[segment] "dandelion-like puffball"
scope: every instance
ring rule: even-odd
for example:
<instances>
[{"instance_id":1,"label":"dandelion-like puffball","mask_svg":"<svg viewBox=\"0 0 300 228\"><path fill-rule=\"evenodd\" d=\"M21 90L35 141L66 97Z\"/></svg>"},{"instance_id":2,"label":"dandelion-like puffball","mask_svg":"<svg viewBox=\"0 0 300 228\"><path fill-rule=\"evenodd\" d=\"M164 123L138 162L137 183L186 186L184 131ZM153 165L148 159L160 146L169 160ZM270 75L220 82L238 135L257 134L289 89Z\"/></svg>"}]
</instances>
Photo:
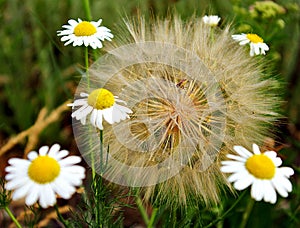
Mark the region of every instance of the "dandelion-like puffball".
<instances>
[{"instance_id":1,"label":"dandelion-like puffball","mask_svg":"<svg viewBox=\"0 0 300 228\"><path fill-rule=\"evenodd\" d=\"M236 145L248 145L253 142L262 143L265 137L270 135L268 129L278 118L277 110L280 104L280 99L276 93L278 86L276 79L266 74L262 59L251 58L242 47L232 40L229 26L221 30L216 28L212 37L211 28L203 23L201 18L192 18L186 22L176 18L146 22L141 18L135 22L128 21L105 55L95 62L89 69L90 91L87 91L87 84L84 78L79 84L77 96L82 92L89 92L97 88L105 88L126 102L126 107L133 110L128 119L112 125L104 126L102 145L97 130L79 123L74 119L74 130L78 146L84 158L106 179L117 184L133 187L142 187L145 199L164 200L170 204L183 205L189 202L201 201L206 204L217 203L220 199L220 193L229 185L224 174L220 170L220 161Z\"/></svg>"}]
</instances>

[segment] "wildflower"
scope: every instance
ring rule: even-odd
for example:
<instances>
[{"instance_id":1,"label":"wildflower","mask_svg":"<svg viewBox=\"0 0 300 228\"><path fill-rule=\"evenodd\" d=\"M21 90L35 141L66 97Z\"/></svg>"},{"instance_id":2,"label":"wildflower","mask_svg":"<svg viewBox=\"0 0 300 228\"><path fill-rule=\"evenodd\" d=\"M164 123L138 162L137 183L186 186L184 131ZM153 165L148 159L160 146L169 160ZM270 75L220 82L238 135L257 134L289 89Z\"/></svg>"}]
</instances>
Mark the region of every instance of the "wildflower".
<instances>
[{"instance_id":1,"label":"wildflower","mask_svg":"<svg viewBox=\"0 0 300 228\"><path fill-rule=\"evenodd\" d=\"M275 203L277 199L275 190L283 197L288 197L288 192L292 192L292 185L288 178L295 173L293 169L288 167L279 167L282 163L282 161L274 151L268 151L261 153L257 145L253 144L253 153L250 152L242 146L234 146L234 150L239 154L237 155L228 154L227 157L233 159L233 161L222 161L221 171L225 173L233 173L228 179L229 182L234 182L234 187L238 190L242 190L251 185L251 196L257 201L261 201L262 199L266 202Z\"/></svg>"},{"instance_id":2,"label":"wildflower","mask_svg":"<svg viewBox=\"0 0 300 228\"><path fill-rule=\"evenodd\" d=\"M90 94L85 93L81 93L80 96L84 98L78 99L74 101L75 102L67 105L73 108L77 106L81 106L80 108L73 112L71 116L76 118L78 121L79 119L84 126L86 123L86 118L91 112L90 120L91 124L103 131L103 118L110 124L116 123L121 121L119 120L124 120L129 117L129 113L133 112L128 108L118 104L115 102L126 103L115 96L108 90L103 88L93 90Z\"/></svg>"},{"instance_id":3,"label":"wildflower","mask_svg":"<svg viewBox=\"0 0 300 228\"><path fill-rule=\"evenodd\" d=\"M63 25L64 30L58 31L58 36L62 36L61 41L65 42L66 40L65 46L69 44L73 43L73 46L91 46L93 49L102 48L102 41L107 40L111 41L111 38L113 38L113 34L110 34L111 30L106 27L100 25L102 21L102 18L97 21L83 21L80 19L78 19L78 23L75 19L71 19L68 21L68 25Z\"/></svg>"},{"instance_id":4,"label":"wildflower","mask_svg":"<svg viewBox=\"0 0 300 228\"><path fill-rule=\"evenodd\" d=\"M56 194L65 199L69 199L76 191L75 186L78 186L82 184L82 180L85 176L85 170L82 166L74 165L81 161L80 156L71 156L64 158L70 153L66 150L60 150L60 145L54 144L49 150L49 146L44 146L39 149L39 153L32 151L28 154L28 159L12 158L7 162L11 165L5 168L5 170L8 174L4 177L7 181L5 188L8 190L15 190L12 195L12 199L15 200L26 197L25 202L28 206L32 205L38 201L41 206L45 208L52 206L56 203Z\"/></svg>"},{"instance_id":5,"label":"wildflower","mask_svg":"<svg viewBox=\"0 0 300 228\"><path fill-rule=\"evenodd\" d=\"M269 50L269 49L268 45L263 42L263 39L256 34L250 34L252 33L246 34L243 33L239 35L232 35L232 38L237 41L238 41L240 45L244 45L248 43L250 43L250 56L258 55L261 54L265 55L266 53L264 52Z\"/></svg>"},{"instance_id":6,"label":"wildflower","mask_svg":"<svg viewBox=\"0 0 300 228\"><path fill-rule=\"evenodd\" d=\"M269 20L277 17L281 15L286 13L286 9L282 6L277 3L276 2L267 0L268 1L257 1L251 6L250 7L249 12L250 10L250 15L254 18L260 18L264 20Z\"/></svg>"},{"instance_id":7,"label":"wildflower","mask_svg":"<svg viewBox=\"0 0 300 228\"><path fill-rule=\"evenodd\" d=\"M222 189L229 184L226 175L220 171L220 160L233 146L233 142L243 145L245 140L258 141L271 134L265 126L270 126L279 116L276 111L281 103L276 90L281 87L275 77L269 77L263 62L242 54L238 44L228 49L232 41L229 26L215 31L213 42L210 35L211 27L203 23L202 18L192 18L184 21L175 16L170 19L159 19L149 22L141 18L134 22L126 21L126 33L121 25L123 35L113 43L114 48L91 65L88 72L94 87L114 88L114 95L124 99L132 111L129 119L118 124L109 125L104 131L102 148L99 142L99 135L80 124L72 125L75 129L74 133L81 153L88 162L101 170L101 162L105 159L108 169L100 173L105 179L124 186L141 187L146 199L154 196L157 200L162 199L171 205L185 204L189 201L197 201L209 205L220 202ZM94 151L103 151L103 159L96 157L92 160L92 156L86 145L86 137ZM93 109L83 101L80 105L85 107L77 118L80 119ZM84 91L86 84L83 79L78 88L78 92Z\"/></svg>"},{"instance_id":8,"label":"wildflower","mask_svg":"<svg viewBox=\"0 0 300 228\"><path fill-rule=\"evenodd\" d=\"M219 16L215 15L208 15L210 16L205 15L202 19L203 23L208 25L212 27L213 27L217 26L221 18Z\"/></svg>"}]
</instances>

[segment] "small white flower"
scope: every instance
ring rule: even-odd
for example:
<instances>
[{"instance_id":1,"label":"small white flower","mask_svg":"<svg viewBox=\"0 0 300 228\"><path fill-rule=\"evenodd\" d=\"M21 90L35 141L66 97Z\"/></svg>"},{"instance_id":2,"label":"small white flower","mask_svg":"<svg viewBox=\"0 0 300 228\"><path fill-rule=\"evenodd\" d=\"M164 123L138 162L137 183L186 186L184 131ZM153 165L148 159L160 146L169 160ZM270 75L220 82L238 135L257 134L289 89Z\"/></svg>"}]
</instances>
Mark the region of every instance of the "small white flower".
<instances>
[{"instance_id":1,"label":"small white flower","mask_svg":"<svg viewBox=\"0 0 300 228\"><path fill-rule=\"evenodd\" d=\"M25 197L26 197L25 202L29 206L38 201L41 206L45 208L52 206L56 203L56 194L65 199L69 199L74 194L76 190L75 186L80 186L82 183L82 179L85 178L85 170L82 166L74 165L81 161L80 156L71 156L64 158L70 153L66 150L60 150L60 145L54 144L49 150L49 146L44 146L39 149L39 153L33 151L28 154L28 159L12 158L7 162L11 165L5 168L7 174L5 178L7 181L5 188L8 190L14 190L12 197L13 201Z\"/></svg>"},{"instance_id":2,"label":"small white flower","mask_svg":"<svg viewBox=\"0 0 300 228\"><path fill-rule=\"evenodd\" d=\"M234 146L234 150L239 154L237 155L228 154L227 157L235 161L222 161L221 171L225 173L232 173L227 180L230 182L234 182L234 187L238 190L242 190L251 185L251 196L257 201L261 201L262 199L266 202L273 203L273 204L277 201L276 191L283 197L288 197L288 192L292 192L292 185L288 178L295 173L293 169L288 167L279 167L282 163L281 158L277 157L277 153L273 151L268 151L261 153L257 145L253 143L253 150L254 154L250 152L242 146Z\"/></svg>"},{"instance_id":3,"label":"small white flower","mask_svg":"<svg viewBox=\"0 0 300 228\"><path fill-rule=\"evenodd\" d=\"M116 123L129 117L129 113L133 112L128 108L118 104L115 102L119 102L126 103L115 96L108 90L103 88L93 90L90 94L82 93L81 92L80 96L85 98L75 100L74 103L68 104L68 106L72 106L73 108L77 106L81 106L80 108L73 112L71 116L76 119L81 121L82 124L85 125L87 115L91 113L90 121L92 125L103 131L103 117L110 124Z\"/></svg>"},{"instance_id":4,"label":"small white flower","mask_svg":"<svg viewBox=\"0 0 300 228\"><path fill-rule=\"evenodd\" d=\"M68 21L68 25L63 25L64 30L58 31L57 30L58 36L62 36L61 41L65 42L66 40L65 46L69 44L73 43L73 46L90 46L94 49L101 48L103 47L102 43L105 39L111 41L111 38L113 38L113 34L110 34L111 30L106 27L100 25L102 21L100 18L98 21L83 21L80 19L78 19L78 23L75 19L71 19Z\"/></svg>"},{"instance_id":5,"label":"small white flower","mask_svg":"<svg viewBox=\"0 0 300 228\"><path fill-rule=\"evenodd\" d=\"M222 19L219 16L215 15L211 15L209 16L205 15L202 19L203 23L204 23L212 27L217 26L219 22Z\"/></svg>"},{"instance_id":6,"label":"small white flower","mask_svg":"<svg viewBox=\"0 0 300 228\"><path fill-rule=\"evenodd\" d=\"M268 44L264 43L262 38L255 34L245 34L243 33L239 35L232 35L232 38L237 41L238 41L240 45L244 45L248 43L250 44L250 56L258 55L261 54L265 55L266 53L264 52L269 50Z\"/></svg>"}]
</instances>

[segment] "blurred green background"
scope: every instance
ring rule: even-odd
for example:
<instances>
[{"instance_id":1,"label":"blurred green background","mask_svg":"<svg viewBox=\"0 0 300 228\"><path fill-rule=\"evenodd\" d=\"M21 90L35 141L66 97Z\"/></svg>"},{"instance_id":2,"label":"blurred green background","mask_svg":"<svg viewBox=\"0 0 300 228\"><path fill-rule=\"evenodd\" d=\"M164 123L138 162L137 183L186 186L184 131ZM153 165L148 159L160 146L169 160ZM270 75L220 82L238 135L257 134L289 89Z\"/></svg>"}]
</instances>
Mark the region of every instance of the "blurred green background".
<instances>
[{"instance_id":1,"label":"blurred green background","mask_svg":"<svg viewBox=\"0 0 300 228\"><path fill-rule=\"evenodd\" d=\"M102 25L111 29L113 33L124 17L143 15L147 18L158 15L162 17L166 16L175 9L184 19L193 15L216 14L222 18L221 27L230 22L237 32L253 32L261 36L270 47L266 57L274 74L279 77L283 84L282 95L285 101L282 108L282 112L285 117L281 119L278 126L278 137L276 146L284 146L280 153L286 159L285 163L293 167L297 171L292 179L294 186L292 197L289 201L282 201L283 205L272 206L262 203L256 209L248 227L279 227L278 223L284 219L289 222L280 227L295 227L299 225L300 207L299 203L300 195L300 182L298 178L300 159L300 29L300 0L290 0L266 1L240 0L110 0L90 0L93 20L103 19ZM79 47L64 46L55 33L71 18L76 18L86 19L81 0L0 0L0 137L1 146L5 144L9 138L25 130L33 125L41 109L46 106L50 112L68 99L72 99L78 82L84 69L84 50ZM49 144L58 142L68 148L75 148L74 142L72 138L71 117L69 112L58 121L48 126L39 137L38 145ZM263 210L267 222L273 220L272 224L266 224L260 219L256 219ZM192 217L204 212L194 208L191 213ZM238 222L238 215L229 220L232 226ZM18 153L26 144L26 140L18 148L13 150Z\"/></svg>"}]
</instances>

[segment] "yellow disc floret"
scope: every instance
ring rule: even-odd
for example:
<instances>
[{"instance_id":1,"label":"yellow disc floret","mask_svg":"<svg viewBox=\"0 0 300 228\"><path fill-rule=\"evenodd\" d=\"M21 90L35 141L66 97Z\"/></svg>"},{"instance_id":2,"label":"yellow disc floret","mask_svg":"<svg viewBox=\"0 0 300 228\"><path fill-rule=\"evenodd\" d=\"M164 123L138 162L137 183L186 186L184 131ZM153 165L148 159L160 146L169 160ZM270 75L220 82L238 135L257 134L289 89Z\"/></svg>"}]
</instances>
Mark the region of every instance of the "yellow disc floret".
<instances>
[{"instance_id":1,"label":"yellow disc floret","mask_svg":"<svg viewBox=\"0 0 300 228\"><path fill-rule=\"evenodd\" d=\"M263 39L257 35L255 34L247 34L247 38L253 43L263 43Z\"/></svg>"},{"instance_id":2,"label":"yellow disc floret","mask_svg":"<svg viewBox=\"0 0 300 228\"><path fill-rule=\"evenodd\" d=\"M74 29L74 32L75 36L90 36L96 33L97 31L95 26L89 22L85 21L80 22Z\"/></svg>"},{"instance_id":3,"label":"yellow disc floret","mask_svg":"<svg viewBox=\"0 0 300 228\"><path fill-rule=\"evenodd\" d=\"M60 166L58 162L53 158L46 155L47 156L40 156L33 160L28 169L28 175L30 179L37 183L42 184L50 183L51 182L59 175L60 171Z\"/></svg>"},{"instance_id":4,"label":"yellow disc floret","mask_svg":"<svg viewBox=\"0 0 300 228\"><path fill-rule=\"evenodd\" d=\"M245 165L246 165L247 170L254 176L257 178L262 179L271 179L274 177L275 173L275 166L272 160L267 156L263 154L258 154L260 155L254 155L247 160Z\"/></svg>"},{"instance_id":5,"label":"yellow disc floret","mask_svg":"<svg viewBox=\"0 0 300 228\"><path fill-rule=\"evenodd\" d=\"M110 91L106 89L100 88L93 91L92 91L88 97L88 104L96 109L101 110L108 108L109 108L114 105L115 100L113 95Z\"/></svg>"}]
</instances>

